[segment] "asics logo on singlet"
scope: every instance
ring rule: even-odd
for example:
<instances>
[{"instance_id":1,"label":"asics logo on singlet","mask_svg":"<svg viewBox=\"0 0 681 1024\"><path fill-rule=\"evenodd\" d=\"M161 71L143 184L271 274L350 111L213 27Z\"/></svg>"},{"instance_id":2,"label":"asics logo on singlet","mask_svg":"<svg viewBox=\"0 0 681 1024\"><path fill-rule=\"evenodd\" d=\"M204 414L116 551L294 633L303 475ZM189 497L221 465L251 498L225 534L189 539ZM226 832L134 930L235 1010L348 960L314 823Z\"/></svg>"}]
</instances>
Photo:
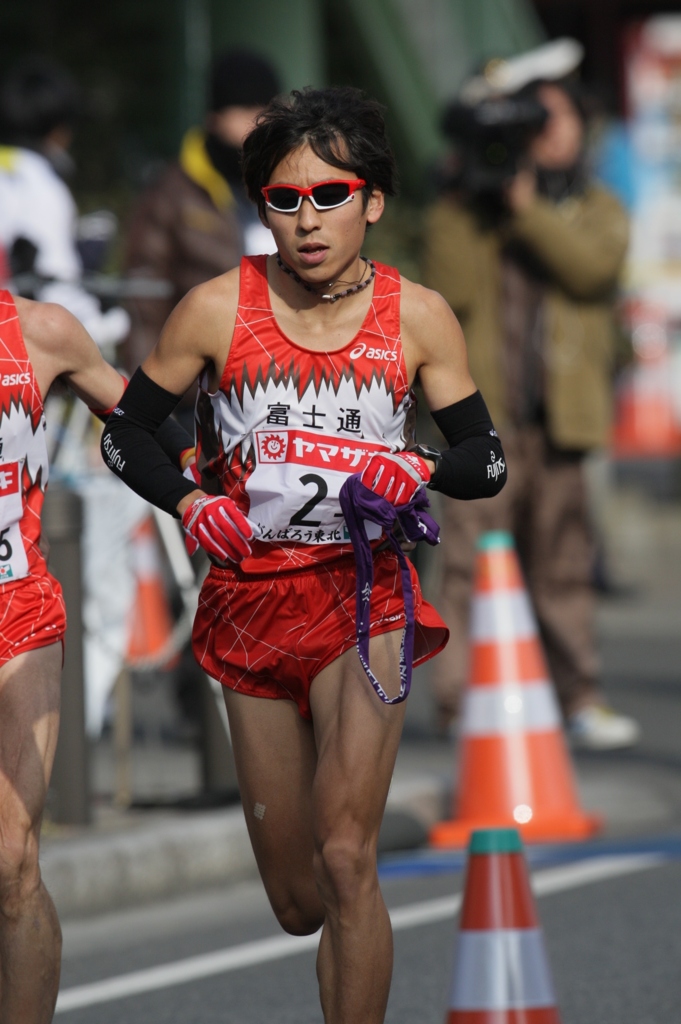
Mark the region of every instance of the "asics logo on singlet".
<instances>
[{"instance_id":1,"label":"asics logo on singlet","mask_svg":"<svg viewBox=\"0 0 681 1024\"><path fill-rule=\"evenodd\" d=\"M2 386L28 385L31 381L30 373L17 373L15 374L6 374L2 377L1 382Z\"/></svg>"},{"instance_id":2,"label":"asics logo on singlet","mask_svg":"<svg viewBox=\"0 0 681 1024\"><path fill-rule=\"evenodd\" d=\"M397 352L390 350L371 347L367 348L366 344L360 342L349 354L350 359L355 360L363 356L372 360L397 361Z\"/></svg>"}]
</instances>

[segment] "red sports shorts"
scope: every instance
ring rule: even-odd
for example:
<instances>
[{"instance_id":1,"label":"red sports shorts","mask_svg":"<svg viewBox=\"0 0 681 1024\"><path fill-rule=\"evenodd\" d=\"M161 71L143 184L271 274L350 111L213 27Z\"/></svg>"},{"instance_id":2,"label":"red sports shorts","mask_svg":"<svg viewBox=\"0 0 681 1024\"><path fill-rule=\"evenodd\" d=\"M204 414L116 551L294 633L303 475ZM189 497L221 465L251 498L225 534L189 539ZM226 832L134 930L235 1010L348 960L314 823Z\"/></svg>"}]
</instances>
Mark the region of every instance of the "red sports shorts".
<instances>
[{"instance_id":1,"label":"red sports shorts","mask_svg":"<svg viewBox=\"0 0 681 1024\"><path fill-rule=\"evenodd\" d=\"M0 585L0 666L23 652L49 645L63 640L66 628L66 612L61 587L57 580L49 574L37 576L29 576L15 583Z\"/></svg>"},{"instance_id":2,"label":"red sports shorts","mask_svg":"<svg viewBox=\"0 0 681 1024\"><path fill-rule=\"evenodd\" d=\"M303 718L311 718L309 692L312 681L325 667L356 644L356 574L353 554L306 569L263 575L212 567L203 585L193 629L193 653L203 669L228 688L254 696L295 701ZM374 636L403 627L405 617L398 559L392 551L386 550L375 555L370 634ZM423 600L416 570L410 564L415 608L414 665L433 657L445 646L450 633L433 607Z\"/></svg>"}]
</instances>

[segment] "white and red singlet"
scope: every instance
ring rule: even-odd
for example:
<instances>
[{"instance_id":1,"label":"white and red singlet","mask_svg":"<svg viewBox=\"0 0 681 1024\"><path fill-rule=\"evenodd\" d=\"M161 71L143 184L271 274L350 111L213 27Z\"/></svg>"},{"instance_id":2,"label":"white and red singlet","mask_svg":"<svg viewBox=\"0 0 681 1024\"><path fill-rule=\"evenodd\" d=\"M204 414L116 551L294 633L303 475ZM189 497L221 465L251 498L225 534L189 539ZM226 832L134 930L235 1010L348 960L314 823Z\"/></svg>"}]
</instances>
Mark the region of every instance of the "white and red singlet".
<instances>
[{"instance_id":1,"label":"white and red singlet","mask_svg":"<svg viewBox=\"0 0 681 1024\"><path fill-rule=\"evenodd\" d=\"M43 402L23 339L15 303L9 292L0 290L0 665L21 652L53 643L63 638L66 624L64 604L59 584L48 572L44 556L39 546L41 531L40 517L48 476L48 467Z\"/></svg>"},{"instance_id":2,"label":"white and red singlet","mask_svg":"<svg viewBox=\"0 0 681 1024\"><path fill-rule=\"evenodd\" d=\"M347 476L361 471L373 453L404 450L412 440L417 401L409 386L400 337L400 279L398 271L377 263L372 304L357 335L346 346L330 352L309 351L283 335L271 308L264 255L242 259L238 313L230 352L218 390L211 395L204 374L197 399L197 457L205 492L230 496L259 529L260 538L252 543L253 554L238 566L212 567L203 585L193 631L193 652L205 671L231 689L257 697L295 700L302 717L311 718L310 687L323 668L356 644L355 558L337 496ZM371 636L403 627L404 605L398 560L392 551L379 551L375 558L370 620ZM428 659L444 646L449 632L437 613L422 597L416 571L411 567L416 626L414 664ZM379 541L379 527L368 536Z\"/></svg>"},{"instance_id":3,"label":"white and red singlet","mask_svg":"<svg viewBox=\"0 0 681 1024\"><path fill-rule=\"evenodd\" d=\"M286 337L276 322L269 299L265 256L242 258L238 313L230 352L218 390L210 394L204 374L197 399L197 457L205 491L230 495L261 532L253 547L253 556L240 565L244 572L267 572L316 564L352 550L337 498L345 478L362 470L373 453L404 450L412 440L417 402L408 382L400 337L400 276L395 269L377 263L372 304L358 333L345 347L328 352L310 351Z\"/></svg>"}]
</instances>

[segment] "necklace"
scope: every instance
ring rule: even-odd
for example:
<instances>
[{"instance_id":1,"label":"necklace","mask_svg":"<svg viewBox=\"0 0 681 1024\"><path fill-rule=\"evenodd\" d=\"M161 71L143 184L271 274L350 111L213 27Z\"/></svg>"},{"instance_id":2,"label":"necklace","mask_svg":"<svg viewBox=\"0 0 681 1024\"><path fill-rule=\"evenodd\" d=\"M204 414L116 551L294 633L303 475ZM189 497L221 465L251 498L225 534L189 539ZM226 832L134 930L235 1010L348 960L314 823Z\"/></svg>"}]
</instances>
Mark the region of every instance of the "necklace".
<instances>
[{"instance_id":1,"label":"necklace","mask_svg":"<svg viewBox=\"0 0 681 1024\"><path fill-rule=\"evenodd\" d=\"M369 277L365 280L357 283L335 294L322 294L320 297L328 302L333 303L350 295L358 293L368 287L374 279L376 272L376 268L373 262L369 258L361 256L360 257L371 270ZM319 292L312 286L307 283L291 268L282 261L278 251L275 255L279 269L290 276L301 286L306 290L319 296ZM337 282L331 281L325 287L330 288Z\"/></svg>"}]
</instances>

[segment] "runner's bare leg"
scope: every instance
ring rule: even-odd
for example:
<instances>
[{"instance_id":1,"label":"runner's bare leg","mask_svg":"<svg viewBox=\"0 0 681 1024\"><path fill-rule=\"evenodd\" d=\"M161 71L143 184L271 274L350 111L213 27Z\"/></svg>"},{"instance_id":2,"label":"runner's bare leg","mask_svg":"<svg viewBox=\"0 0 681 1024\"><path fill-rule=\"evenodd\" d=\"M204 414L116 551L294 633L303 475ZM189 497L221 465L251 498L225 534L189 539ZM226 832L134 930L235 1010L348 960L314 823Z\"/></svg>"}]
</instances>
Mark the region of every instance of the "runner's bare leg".
<instances>
[{"instance_id":1,"label":"runner's bare leg","mask_svg":"<svg viewBox=\"0 0 681 1024\"><path fill-rule=\"evenodd\" d=\"M387 706L372 691L353 648L318 675L310 691L319 763L313 785L313 814L315 838L315 876L326 914L317 963L322 1005L326 1024L383 1024L392 974L393 948L389 916L379 887L376 863L378 837L402 729L406 704ZM395 631L371 639L371 666L391 697L399 688L398 656L401 632Z\"/></svg>"},{"instance_id":2,"label":"runner's bare leg","mask_svg":"<svg viewBox=\"0 0 681 1024\"><path fill-rule=\"evenodd\" d=\"M59 982L61 947L61 931L54 906L41 880L38 862L39 831L56 745L59 720L59 688L62 659L61 643L22 654L0 667L0 1024L47 1024L52 1020Z\"/></svg>"},{"instance_id":3,"label":"runner's bare leg","mask_svg":"<svg viewBox=\"0 0 681 1024\"><path fill-rule=\"evenodd\" d=\"M237 768L247 823L265 888L282 927L296 935L314 932L325 922L317 965L326 1024L383 1024L392 970L392 938L388 915L378 885L376 862L377 840L401 733L405 705L386 707L372 691L353 648L316 677L311 693L315 727L301 718L294 702L251 697L225 690ZM399 641L399 630L371 640L372 666L382 680L394 679L397 693Z\"/></svg>"},{"instance_id":4,"label":"runner's bare leg","mask_svg":"<svg viewBox=\"0 0 681 1024\"><path fill-rule=\"evenodd\" d=\"M273 909L282 927L291 934L309 934L318 930L323 923L324 913L313 874L314 849L311 794L317 759L312 723L302 718L294 702L249 696L224 689L243 808L259 870Z\"/></svg>"}]
</instances>

